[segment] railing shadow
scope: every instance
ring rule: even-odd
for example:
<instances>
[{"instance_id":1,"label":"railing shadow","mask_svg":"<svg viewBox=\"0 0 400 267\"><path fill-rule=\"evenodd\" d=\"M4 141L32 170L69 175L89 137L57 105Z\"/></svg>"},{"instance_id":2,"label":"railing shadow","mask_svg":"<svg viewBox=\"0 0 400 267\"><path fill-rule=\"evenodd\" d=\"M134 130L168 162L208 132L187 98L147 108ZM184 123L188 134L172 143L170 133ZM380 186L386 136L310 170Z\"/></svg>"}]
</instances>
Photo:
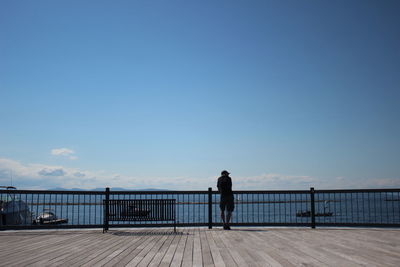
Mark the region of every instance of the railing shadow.
<instances>
[{"instance_id":1,"label":"railing shadow","mask_svg":"<svg viewBox=\"0 0 400 267\"><path fill-rule=\"evenodd\" d=\"M237 231L252 232L266 232L269 230L263 229L246 229L236 228L232 228L231 231Z\"/></svg>"}]
</instances>

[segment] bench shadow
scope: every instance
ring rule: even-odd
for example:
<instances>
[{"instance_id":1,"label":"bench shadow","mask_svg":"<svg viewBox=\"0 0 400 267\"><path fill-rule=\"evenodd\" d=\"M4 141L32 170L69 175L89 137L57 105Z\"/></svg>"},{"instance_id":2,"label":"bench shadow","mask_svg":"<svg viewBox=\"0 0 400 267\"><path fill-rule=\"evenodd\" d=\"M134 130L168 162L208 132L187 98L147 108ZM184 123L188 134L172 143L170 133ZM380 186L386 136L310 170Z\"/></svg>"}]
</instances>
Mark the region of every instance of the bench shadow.
<instances>
[{"instance_id":1,"label":"bench shadow","mask_svg":"<svg viewBox=\"0 0 400 267\"><path fill-rule=\"evenodd\" d=\"M118 236L156 236L175 235L187 235L187 233L179 232L180 231L174 232L175 231L157 232L146 231L144 232L131 232L118 231L114 232L109 232L110 234Z\"/></svg>"}]
</instances>

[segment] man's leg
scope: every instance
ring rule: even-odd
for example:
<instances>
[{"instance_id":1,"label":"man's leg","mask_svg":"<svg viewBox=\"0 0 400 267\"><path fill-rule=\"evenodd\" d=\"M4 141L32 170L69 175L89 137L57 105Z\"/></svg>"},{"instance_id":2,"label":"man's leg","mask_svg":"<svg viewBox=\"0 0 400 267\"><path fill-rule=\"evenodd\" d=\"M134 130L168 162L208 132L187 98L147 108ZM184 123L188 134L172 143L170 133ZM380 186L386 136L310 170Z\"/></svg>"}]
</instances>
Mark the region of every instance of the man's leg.
<instances>
[{"instance_id":1,"label":"man's leg","mask_svg":"<svg viewBox=\"0 0 400 267\"><path fill-rule=\"evenodd\" d=\"M226 224L230 225L229 224L232 216L232 212L230 211L227 212L226 220Z\"/></svg>"},{"instance_id":2,"label":"man's leg","mask_svg":"<svg viewBox=\"0 0 400 267\"><path fill-rule=\"evenodd\" d=\"M220 203L221 218L223 222L223 226L225 230L226 225L225 214L224 212L226 208L226 202L222 197Z\"/></svg>"},{"instance_id":3,"label":"man's leg","mask_svg":"<svg viewBox=\"0 0 400 267\"><path fill-rule=\"evenodd\" d=\"M229 225L232 217L232 213L234 209L234 202L233 197L231 198L227 204L227 211L226 222L226 226L227 230L230 230L230 226Z\"/></svg>"}]
</instances>

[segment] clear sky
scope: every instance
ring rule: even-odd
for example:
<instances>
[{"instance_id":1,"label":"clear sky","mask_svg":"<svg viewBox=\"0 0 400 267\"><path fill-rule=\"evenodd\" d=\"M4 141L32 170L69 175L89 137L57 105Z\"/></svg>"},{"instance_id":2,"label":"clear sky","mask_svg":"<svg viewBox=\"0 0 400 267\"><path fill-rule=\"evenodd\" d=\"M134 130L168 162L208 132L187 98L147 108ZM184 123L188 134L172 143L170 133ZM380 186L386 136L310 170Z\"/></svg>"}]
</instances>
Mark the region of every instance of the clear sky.
<instances>
[{"instance_id":1,"label":"clear sky","mask_svg":"<svg viewBox=\"0 0 400 267\"><path fill-rule=\"evenodd\" d=\"M235 189L306 189L310 187L327 188L400 187L400 1L377 0L327 1L322 0L286 1L133 1L40 1L2 0L0 4L0 185L9 185L11 177L18 188L86 188L105 187L187 189L205 189L214 185L222 169L230 170Z\"/></svg>"}]
</instances>

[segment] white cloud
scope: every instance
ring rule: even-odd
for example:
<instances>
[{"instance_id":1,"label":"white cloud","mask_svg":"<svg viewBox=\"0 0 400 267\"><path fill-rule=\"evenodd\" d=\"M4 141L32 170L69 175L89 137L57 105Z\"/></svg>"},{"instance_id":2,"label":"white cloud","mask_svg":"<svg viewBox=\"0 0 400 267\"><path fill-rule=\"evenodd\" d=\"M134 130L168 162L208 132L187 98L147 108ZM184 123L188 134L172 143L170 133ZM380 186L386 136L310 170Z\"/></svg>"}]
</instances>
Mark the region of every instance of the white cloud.
<instances>
[{"instance_id":1,"label":"white cloud","mask_svg":"<svg viewBox=\"0 0 400 267\"><path fill-rule=\"evenodd\" d=\"M363 189L374 188L378 189L391 188L400 188L400 177L396 178L395 177L391 178L375 178L361 179L363 178L357 179L352 179L344 177L337 177L334 179L332 179L325 183L319 183L315 185L322 189Z\"/></svg>"},{"instance_id":2,"label":"white cloud","mask_svg":"<svg viewBox=\"0 0 400 267\"><path fill-rule=\"evenodd\" d=\"M38 172L39 175L46 176L63 176L67 173L62 169L61 168L55 169L47 169L45 168Z\"/></svg>"},{"instance_id":3,"label":"white cloud","mask_svg":"<svg viewBox=\"0 0 400 267\"><path fill-rule=\"evenodd\" d=\"M85 174L81 172L75 172L73 175L76 177L85 177Z\"/></svg>"},{"instance_id":4,"label":"white cloud","mask_svg":"<svg viewBox=\"0 0 400 267\"><path fill-rule=\"evenodd\" d=\"M259 176L247 177L239 177L235 179L234 184L234 189L239 190L253 189L266 190L271 190L302 189L306 189L312 186L317 182L317 179L309 176L299 176L278 174L274 173L264 174Z\"/></svg>"},{"instance_id":5,"label":"white cloud","mask_svg":"<svg viewBox=\"0 0 400 267\"><path fill-rule=\"evenodd\" d=\"M121 187L131 189L155 188L164 189L189 190L206 190L211 186L215 191L218 176L206 177L142 177L113 173L109 173L105 171L91 171L68 167L42 164L25 164L11 159L0 158L0 185L9 185L10 179L10 172L12 171L14 185L21 189L45 189L59 187L68 188L79 188L86 189L112 187ZM400 188L400 178L352 179L344 177L321 178L302 175L286 175L274 173L269 173L257 176L245 177L232 176L234 190L293 190L297 189L304 190L314 187L317 189L346 189L369 188Z\"/></svg>"},{"instance_id":6,"label":"white cloud","mask_svg":"<svg viewBox=\"0 0 400 267\"><path fill-rule=\"evenodd\" d=\"M157 188L166 189L189 190L205 190L211 186L215 188L216 177L206 178L174 177L136 177L115 173L109 173L105 171L90 171L74 168L70 168L59 166L40 164L27 164L4 158L0 158L0 184L8 185L10 181L9 174L11 169L14 177L14 185L21 189L45 189L58 187L69 188L81 188L86 189L112 187L122 187L132 189Z\"/></svg>"},{"instance_id":7,"label":"white cloud","mask_svg":"<svg viewBox=\"0 0 400 267\"><path fill-rule=\"evenodd\" d=\"M69 158L71 160L76 160L77 158L78 157L72 154L75 154L75 151L72 150L67 148L59 148L57 149L53 149L51 150L51 154L55 156L59 156Z\"/></svg>"},{"instance_id":8,"label":"white cloud","mask_svg":"<svg viewBox=\"0 0 400 267\"><path fill-rule=\"evenodd\" d=\"M67 148L60 148L58 149L52 149L51 152L52 155L62 156L66 156L76 153L72 150Z\"/></svg>"}]
</instances>

